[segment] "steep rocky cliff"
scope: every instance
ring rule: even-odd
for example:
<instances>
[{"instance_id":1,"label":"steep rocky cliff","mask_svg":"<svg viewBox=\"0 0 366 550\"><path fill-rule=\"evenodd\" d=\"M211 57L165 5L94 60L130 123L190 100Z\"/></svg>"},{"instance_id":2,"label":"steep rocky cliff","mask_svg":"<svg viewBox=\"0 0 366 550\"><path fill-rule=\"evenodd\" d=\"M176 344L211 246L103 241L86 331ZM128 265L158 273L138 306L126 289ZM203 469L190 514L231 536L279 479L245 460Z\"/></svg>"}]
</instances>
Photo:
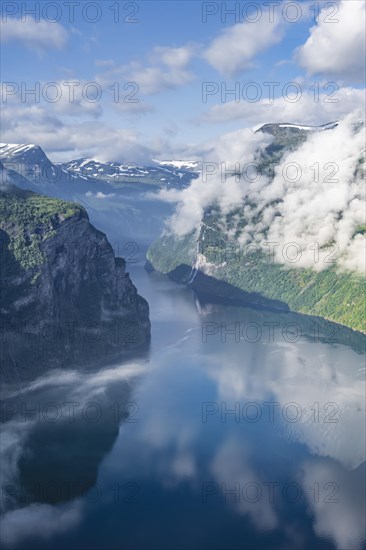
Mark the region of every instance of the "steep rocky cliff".
<instances>
[{"instance_id":1,"label":"steep rocky cliff","mask_svg":"<svg viewBox=\"0 0 366 550\"><path fill-rule=\"evenodd\" d=\"M90 224L87 213L80 205L39 195L12 186L0 190L1 292L1 357L6 373L8 368L21 369L35 369L44 365L62 367L71 364L92 364L112 359L129 350L143 349L148 345L150 337L149 311L147 302L139 296L126 271L125 261L121 258L115 258L113 250L105 235Z\"/></svg>"}]
</instances>

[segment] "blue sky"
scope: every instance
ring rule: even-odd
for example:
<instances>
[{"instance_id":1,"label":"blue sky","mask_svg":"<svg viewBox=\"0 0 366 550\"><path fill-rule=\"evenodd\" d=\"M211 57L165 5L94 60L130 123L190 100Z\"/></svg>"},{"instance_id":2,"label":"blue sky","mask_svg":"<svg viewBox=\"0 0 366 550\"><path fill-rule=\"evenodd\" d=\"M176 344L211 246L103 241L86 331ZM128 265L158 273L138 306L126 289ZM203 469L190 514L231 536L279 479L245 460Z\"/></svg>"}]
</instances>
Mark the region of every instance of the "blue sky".
<instances>
[{"instance_id":1,"label":"blue sky","mask_svg":"<svg viewBox=\"0 0 366 550\"><path fill-rule=\"evenodd\" d=\"M362 109L364 102L364 46L365 3L360 0L345 0L330 2L217 2L183 1L93 2L75 1L74 20L70 21L70 9L64 1L59 0L57 12L53 2L26 2L27 13L20 2L2 2L2 141L39 143L53 159L92 156L107 160L145 161L154 157L178 157L190 158L223 133L266 122L323 123L340 118L354 109ZM121 99L134 90L134 103L112 101L118 87ZM41 97L44 90L48 93L60 92L60 100L53 103ZM288 96L283 97L283 86L296 81L298 102L290 85ZM208 81L216 90L203 102L202 93ZM40 86L39 101L23 92L34 87ZM270 97L268 82L276 83L274 97ZM235 87L240 96L220 94ZM70 86L64 83L73 82L75 96L70 100ZM101 98L93 102L95 89L101 91ZM318 4L320 15L316 21L313 6ZM238 10L235 15L226 12L225 8ZM87 89L90 102L80 92ZM260 94L255 102L252 92ZM36 5L40 11L31 14ZM136 22L123 20L128 16Z\"/></svg>"}]
</instances>

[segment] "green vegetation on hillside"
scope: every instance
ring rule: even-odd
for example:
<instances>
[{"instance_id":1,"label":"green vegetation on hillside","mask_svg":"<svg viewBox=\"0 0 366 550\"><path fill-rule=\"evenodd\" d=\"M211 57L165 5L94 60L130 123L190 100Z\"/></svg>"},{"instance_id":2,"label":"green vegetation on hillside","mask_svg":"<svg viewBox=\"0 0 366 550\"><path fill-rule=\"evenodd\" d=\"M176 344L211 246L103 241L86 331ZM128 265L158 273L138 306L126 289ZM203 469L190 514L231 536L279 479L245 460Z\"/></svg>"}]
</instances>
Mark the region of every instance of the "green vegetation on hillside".
<instances>
[{"instance_id":1,"label":"green vegetation on hillside","mask_svg":"<svg viewBox=\"0 0 366 550\"><path fill-rule=\"evenodd\" d=\"M280 300L286 302L292 310L308 314L320 316L362 331L366 332L365 298L366 294L366 281L361 277L352 273L338 272L334 266L319 272L302 268L289 269L281 265L258 259L258 255L253 254L245 259L245 265L235 260L229 265L219 269L219 278L246 291L257 292L268 298Z\"/></svg>"},{"instance_id":2,"label":"green vegetation on hillside","mask_svg":"<svg viewBox=\"0 0 366 550\"><path fill-rule=\"evenodd\" d=\"M258 252L244 255L236 253L223 239L215 240L208 240L208 232L205 232L205 240L200 242L199 250L210 264L216 264L210 275L219 281L223 281L246 292L261 294L265 298L285 302L294 311L326 318L332 321L346 325L356 330L366 332L366 282L364 278L356 274L348 272L340 272L334 265L322 271L299 268L291 269L269 260L265 254ZM171 236L162 238L151 246L148 252L148 258L154 268L163 273L169 273L181 265L192 265L192 252L197 248L193 234L183 239L175 239Z\"/></svg>"},{"instance_id":3,"label":"green vegetation on hillside","mask_svg":"<svg viewBox=\"0 0 366 550\"><path fill-rule=\"evenodd\" d=\"M326 318L332 321L346 325L354 329L366 332L366 280L358 273L339 269L336 263L318 267L327 267L320 270L276 263L258 248L254 227L260 227L259 231L262 235L269 231L268 222L249 195L228 213L224 214L220 211L220 204L213 202L206 210L202 220L200 234L192 233L184 238L165 236L151 246L148 252L148 259L154 268L164 273L174 273L177 279L185 283L183 270L177 270L177 266L195 267L210 277L211 292L215 293L215 278L219 286L221 281L227 284L226 293L231 288L234 296L236 289L261 296L265 299L275 300L286 304L294 311ZM284 156L300 147L313 132L292 126L275 124L266 124L259 130L272 136L272 140L264 150L258 150L255 160L259 174L264 174L271 180L274 176L276 167ZM242 254L238 242L246 225L253 244L251 253ZM365 156L362 154L356 163L354 177L361 180L364 176ZM362 222L354 230L354 235L357 239L366 234L366 225ZM266 202L266 208L275 207L281 199L275 198ZM204 285L201 278L193 279L193 285ZM333 244L330 238L323 249L329 247ZM220 296L220 288L216 290ZM253 246L258 249L253 252Z\"/></svg>"},{"instance_id":4,"label":"green vegetation on hillside","mask_svg":"<svg viewBox=\"0 0 366 550\"><path fill-rule=\"evenodd\" d=\"M84 211L80 205L58 199L51 198L24 191L16 191L0 192L0 228L10 235L9 251L14 254L15 259L23 269L30 269L43 263L45 259L40 247L41 242L54 235L56 226L64 220Z\"/></svg>"},{"instance_id":5,"label":"green vegetation on hillside","mask_svg":"<svg viewBox=\"0 0 366 550\"><path fill-rule=\"evenodd\" d=\"M153 243L150 247L147 254L147 258L151 263L159 271L163 273L168 273L174 270L178 265L183 265L191 266L195 258L196 245L193 233L180 239L168 235Z\"/></svg>"}]
</instances>

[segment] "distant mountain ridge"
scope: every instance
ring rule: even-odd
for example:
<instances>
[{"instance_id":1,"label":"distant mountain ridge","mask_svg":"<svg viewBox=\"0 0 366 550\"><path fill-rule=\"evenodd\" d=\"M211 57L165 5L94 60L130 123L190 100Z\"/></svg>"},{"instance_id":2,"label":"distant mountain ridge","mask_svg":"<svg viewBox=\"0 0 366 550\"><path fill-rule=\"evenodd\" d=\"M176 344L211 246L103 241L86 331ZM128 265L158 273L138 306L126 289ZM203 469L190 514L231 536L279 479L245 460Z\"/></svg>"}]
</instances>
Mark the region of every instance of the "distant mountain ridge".
<instances>
[{"instance_id":1,"label":"distant mountain ridge","mask_svg":"<svg viewBox=\"0 0 366 550\"><path fill-rule=\"evenodd\" d=\"M52 162L40 146L33 144L12 144L0 143L0 160L3 166L2 180L12 181L21 188L55 196L67 200L80 200L80 194L93 193L102 193L106 195L112 192L125 191L152 191L164 188L181 188L188 185L192 178L197 177L198 171L193 169L193 165L177 166L167 161L156 161L151 165L146 166L133 163L107 162L84 158L73 160L69 162Z\"/></svg>"},{"instance_id":2,"label":"distant mountain ridge","mask_svg":"<svg viewBox=\"0 0 366 550\"><path fill-rule=\"evenodd\" d=\"M79 176L106 182L115 188L123 188L127 186L147 185L158 188L165 187L169 188L174 187L180 188L188 184L192 177L196 177L195 172L189 166L181 165L176 165L173 163L155 161L155 165L141 165L133 163L103 162L93 159L88 159L82 158L65 163L58 164L65 170Z\"/></svg>"},{"instance_id":3,"label":"distant mountain ridge","mask_svg":"<svg viewBox=\"0 0 366 550\"><path fill-rule=\"evenodd\" d=\"M181 188L187 186L192 178L197 177L197 173L187 170L155 165L147 167L131 163L124 164L116 162L106 163L91 159L80 159L64 163L53 163L39 146L32 144L1 144L0 146L0 184L15 185L20 188L64 200L78 202L87 209L92 223L99 227L103 227L113 242L123 249L129 243L137 250L136 240L145 247L150 243L151 235L157 236L161 231L165 218L170 216L172 205L156 199L152 196L162 189L171 187Z\"/></svg>"},{"instance_id":4,"label":"distant mountain ridge","mask_svg":"<svg viewBox=\"0 0 366 550\"><path fill-rule=\"evenodd\" d=\"M317 126L305 125L299 125L291 123L267 123L258 125L252 128L253 132L264 131L270 131L275 128L287 128L295 130L308 131L316 131L329 130L334 128L338 126L338 121L332 122Z\"/></svg>"},{"instance_id":5,"label":"distant mountain ridge","mask_svg":"<svg viewBox=\"0 0 366 550\"><path fill-rule=\"evenodd\" d=\"M0 143L0 160L5 170L2 175L3 181L8 181L16 179L16 184L23 189L51 195L63 199L70 200L77 199L79 193L83 193L91 187L97 191L95 183L80 176L67 171L63 167L51 162L40 146L32 144L25 145L15 144L8 144Z\"/></svg>"},{"instance_id":6,"label":"distant mountain ridge","mask_svg":"<svg viewBox=\"0 0 366 550\"><path fill-rule=\"evenodd\" d=\"M200 162L201 161L183 160L161 160L153 159L153 161L157 164L161 166L171 167L179 169L182 169L194 172L199 170Z\"/></svg>"}]
</instances>

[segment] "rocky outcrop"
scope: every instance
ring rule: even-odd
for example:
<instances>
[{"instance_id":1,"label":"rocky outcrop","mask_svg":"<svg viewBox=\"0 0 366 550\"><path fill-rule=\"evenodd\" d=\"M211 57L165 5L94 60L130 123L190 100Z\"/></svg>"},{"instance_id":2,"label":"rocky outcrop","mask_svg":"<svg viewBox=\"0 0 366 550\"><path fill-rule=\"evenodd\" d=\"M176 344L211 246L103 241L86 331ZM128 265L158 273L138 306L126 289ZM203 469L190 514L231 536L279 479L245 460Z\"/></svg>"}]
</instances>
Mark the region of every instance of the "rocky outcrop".
<instances>
[{"instance_id":1,"label":"rocky outcrop","mask_svg":"<svg viewBox=\"0 0 366 550\"><path fill-rule=\"evenodd\" d=\"M94 364L100 361L112 360L124 352L146 348L150 338L149 308L147 302L139 296L126 270L125 261L121 258L115 258L113 250L105 235L90 224L86 211L79 205L45 197L13 187L0 193L1 211L1 301L2 341L1 359L4 365L21 369L45 365L62 367L71 364Z\"/></svg>"}]
</instances>

